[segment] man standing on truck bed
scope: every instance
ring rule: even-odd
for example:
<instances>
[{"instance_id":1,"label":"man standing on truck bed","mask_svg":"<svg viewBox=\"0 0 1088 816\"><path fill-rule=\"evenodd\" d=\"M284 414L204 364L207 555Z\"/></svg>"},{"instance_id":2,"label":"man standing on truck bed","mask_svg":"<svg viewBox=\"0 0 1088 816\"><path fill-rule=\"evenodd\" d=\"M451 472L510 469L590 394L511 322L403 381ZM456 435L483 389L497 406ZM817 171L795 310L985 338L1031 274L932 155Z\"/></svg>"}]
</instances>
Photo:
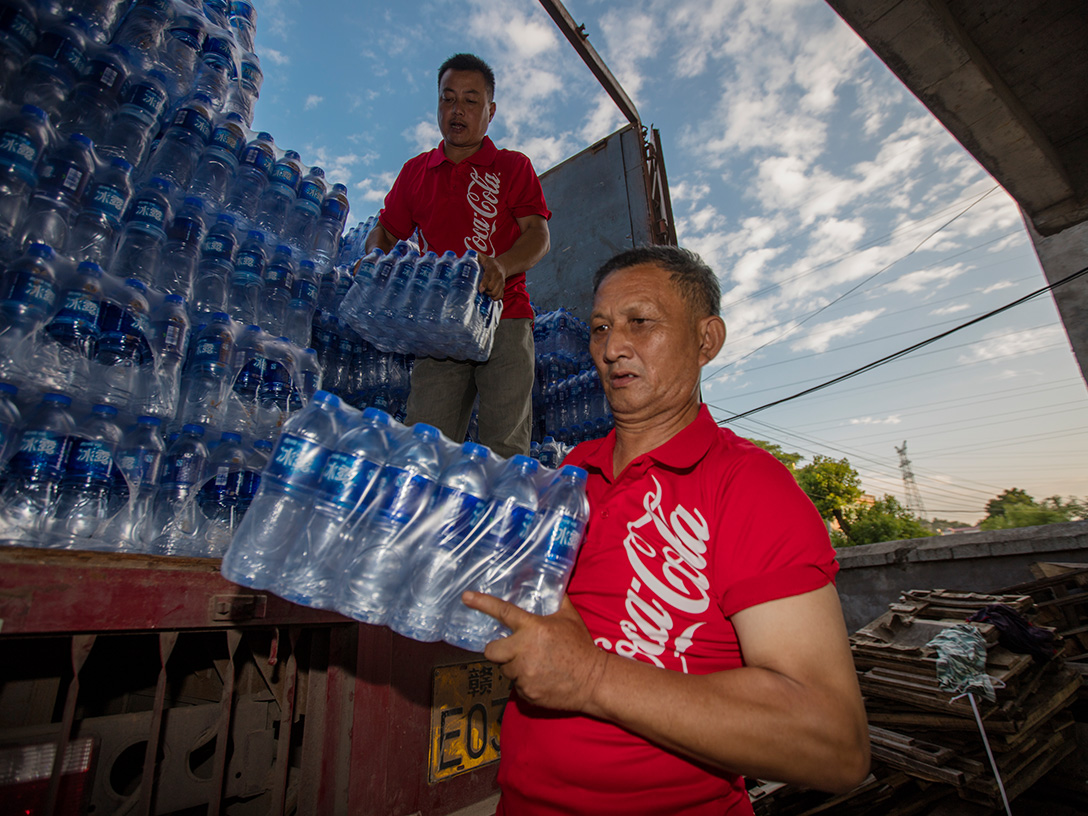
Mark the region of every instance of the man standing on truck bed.
<instances>
[{"instance_id":1,"label":"man standing on truck bed","mask_svg":"<svg viewBox=\"0 0 1088 816\"><path fill-rule=\"evenodd\" d=\"M836 792L849 790L867 775L869 758L866 720L834 581L838 566L821 518L785 467L757 446L716 425L700 398L700 370L717 355L725 339L717 278L698 256L672 246L631 249L607 262L595 275L590 350L616 420L613 434L577 446L565 461L586 469L591 515L567 594L558 613L541 618L491 596L465 592L465 604L491 614L512 630L511 636L488 643L485 653L514 683L516 692L505 712L502 734L499 816L578 814L752 814L743 774Z\"/></svg>"},{"instance_id":2,"label":"man standing on truck bed","mask_svg":"<svg viewBox=\"0 0 1088 816\"><path fill-rule=\"evenodd\" d=\"M406 423L424 422L436 426L457 443L465 438L475 397L479 394L479 441L502 457L528 453L531 427L531 393L534 379L533 314L525 287L525 273L543 258L550 248L547 209L539 181L528 158L519 152L497 149L486 133L495 112L493 71L482 59L470 54L454 54L438 70L438 123L444 141L436 148L411 159L403 166L366 241L367 252L376 247L388 252L398 239L407 239L418 226L423 251L477 251L482 269L480 291L504 303L490 358L486 362L422 359L415 360Z\"/></svg>"}]
</instances>

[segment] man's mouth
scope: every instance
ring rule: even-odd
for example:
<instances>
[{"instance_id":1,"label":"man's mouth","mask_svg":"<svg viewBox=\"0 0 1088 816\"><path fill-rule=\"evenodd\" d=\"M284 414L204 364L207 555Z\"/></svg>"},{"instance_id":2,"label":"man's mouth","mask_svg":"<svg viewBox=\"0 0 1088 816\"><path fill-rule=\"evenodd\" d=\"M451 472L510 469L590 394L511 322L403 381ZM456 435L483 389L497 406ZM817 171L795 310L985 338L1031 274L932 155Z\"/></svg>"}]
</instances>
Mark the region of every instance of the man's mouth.
<instances>
[{"instance_id":1,"label":"man's mouth","mask_svg":"<svg viewBox=\"0 0 1088 816\"><path fill-rule=\"evenodd\" d=\"M613 372L609 375L609 379L613 387L623 387L634 381L638 376L630 372Z\"/></svg>"}]
</instances>

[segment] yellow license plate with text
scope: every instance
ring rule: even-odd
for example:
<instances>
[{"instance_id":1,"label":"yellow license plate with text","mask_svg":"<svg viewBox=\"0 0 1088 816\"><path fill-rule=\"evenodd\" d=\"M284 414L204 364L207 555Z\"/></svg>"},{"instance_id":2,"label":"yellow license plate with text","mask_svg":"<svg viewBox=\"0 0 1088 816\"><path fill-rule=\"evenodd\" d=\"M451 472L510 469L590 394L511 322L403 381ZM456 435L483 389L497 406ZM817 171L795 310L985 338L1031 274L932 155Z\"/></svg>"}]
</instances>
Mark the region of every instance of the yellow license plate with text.
<instances>
[{"instance_id":1,"label":"yellow license plate with text","mask_svg":"<svg viewBox=\"0 0 1088 816\"><path fill-rule=\"evenodd\" d=\"M500 752L499 739L503 712L510 693L510 683L493 663L482 661L433 668L429 778L432 783L453 777L498 761Z\"/></svg>"}]
</instances>

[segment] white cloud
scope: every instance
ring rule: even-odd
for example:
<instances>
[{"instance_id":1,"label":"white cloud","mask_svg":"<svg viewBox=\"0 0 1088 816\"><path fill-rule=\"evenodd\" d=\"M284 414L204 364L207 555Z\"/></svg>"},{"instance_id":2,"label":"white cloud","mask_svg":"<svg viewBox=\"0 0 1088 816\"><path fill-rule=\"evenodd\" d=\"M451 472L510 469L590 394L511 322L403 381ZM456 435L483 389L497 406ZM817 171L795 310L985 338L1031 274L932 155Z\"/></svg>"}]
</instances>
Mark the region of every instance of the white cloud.
<instances>
[{"instance_id":1,"label":"white cloud","mask_svg":"<svg viewBox=\"0 0 1088 816\"><path fill-rule=\"evenodd\" d=\"M434 148L442 139L441 133L434 119L429 118L420 121L414 126L402 132L402 137L411 143L417 153Z\"/></svg>"},{"instance_id":2,"label":"white cloud","mask_svg":"<svg viewBox=\"0 0 1088 816\"><path fill-rule=\"evenodd\" d=\"M380 208L381 204L396 178L396 172L386 172L373 177L366 177L357 182L352 186L355 191L352 195L352 201L361 200L370 204L377 204L376 209Z\"/></svg>"},{"instance_id":3,"label":"white cloud","mask_svg":"<svg viewBox=\"0 0 1088 816\"><path fill-rule=\"evenodd\" d=\"M960 304L953 304L935 309L930 312L931 315L936 316L944 316L961 313L970 309L971 308L970 304L962 303Z\"/></svg>"},{"instance_id":4,"label":"white cloud","mask_svg":"<svg viewBox=\"0 0 1088 816\"><path fill-rule=\"evenodd\" d=\"M808 329L808 333L803 337L793 342L790 347L793 351L803 351L822 352L827 350L835 339L855 334L871 322L884 313L885 309L879 308L862 312L842 318L820 324Z\"/></svg>"},{"instance_id":5,"label":"white cloud","mask_svg":"<svg viewBox=\"0 0 1088 816\"><path fill-rule=\"evenodd\" d=\"M1060 326L1056 325L1010 333L1006 333L999 331L990 333L981 341L973 346L969 352L959 356L958 361L963 364L968 364L998 360L1015 355L1039 353L1045 347L1065 338L1064 332Z\"/></svg>"},{"instance_id":6,"label":"white cloud","mask_svg":"<svg viewBox=\"0 0 1088 816\"><path fill-rule=\"evenodd\" d=\"M266 47L260 52L260 58L279 66L290 65L290 58L285 54L275 49Z\"/></svg>"},{"instance_id":7,"label":"white cloud","mask_svg":"<svg viewBox=\"0 0 1088 816\"><path fill-rule=\"evenodd\" d=\"M324 101L324 97L316 94L312 94L306 97L304 105L304 110L310 111L315 108Z\"/></svg>"},{"instance_id":8,"label":"white cloud","mask_svg":"<svg viewBox=\"0 0 1088 816\"><path fill-rule=\"evenodd\" d=\"M870 416L849 419L850 425L898 425L902 421L900 415L890 415L883 418L878 418Z\"/></svg>"},{"instance_id":9,"label":"white cloud","mask_svg":"<svg viewBox=\"0 0 1088 816\"><path fill-rule=\"evenodd\" d=\"M966 272L966 267L961 264L956 265L923 269L908 273L887 284L887 290L894 292L903 292L911 294L932 293L948 285L952 280Z\"/></svg>"},{"instance_id":10,"label":"white cloud","mask_svg":"<svg viewBox=\"0 0 1088 816\"><path fill-rule=\"evenodd\" d=\"M1000 281L990 285L981 290L981 294L985 295L988 294L1015 286L1014 282L1005 280L1007 281Z\"/></svg>"}]
</instances>

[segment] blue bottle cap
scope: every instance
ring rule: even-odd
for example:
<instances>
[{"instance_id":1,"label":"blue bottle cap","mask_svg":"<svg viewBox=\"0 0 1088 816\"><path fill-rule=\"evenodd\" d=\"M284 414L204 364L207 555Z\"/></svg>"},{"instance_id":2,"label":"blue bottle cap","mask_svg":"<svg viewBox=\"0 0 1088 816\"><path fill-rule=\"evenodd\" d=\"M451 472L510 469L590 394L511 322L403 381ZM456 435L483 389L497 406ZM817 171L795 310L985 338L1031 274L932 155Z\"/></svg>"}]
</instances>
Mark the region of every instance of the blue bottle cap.
<instances>
[{"instance_id":1,"label":"blue bottle cap","mask_svg":"<svg viewBox=\"0 0 1088 816\"><path fill-rule=\"evenodd\" d=\"M134 278L128 278L124 280L124 284L129 287L137 290L145 294L148 290L147 285L141 280Z\"/></svg>"},{"instance_id":2,"label":"blue bottle cap","mask_svg":"<svg viewBox=\"0 0 1088 816\"><path fill-rule=\"evenodd\" d=\"M105 272L97 262L86 260L80 263L77 268L77 273L84 274L88 274L94 277L101 277Z\"/></svg>"},{"instance_id":3,"label":"blue bottle cap","mask_svg":"<svg viewBox=\"0 0 1088 816\"><path fill-rule=\"evenodd\" d=\"M97 404L92 407L92 413L107 416L112 416L117 414L117 409L113 406L105 404Z\"/></svg>"},{"instance_id":4,"label":"blue bottle cap","mask_svg":"<svg viewBox=\"0 0 1088 816\"><path fill-rule=\"evenodd\" d=\"M27 104L22 106L21 113L34 117L44 122L48 122L48 115L45 110L33 105Z\"/></svg>"},{"instance_id":5,"label":"blue bottle cap","mask_svg":"<svg viewBox=\"0 0 1088 816\"><path fill-rule=\"evenodd\" d=\"M211 315L209 319L215 322L229 321L230 319L229 314L222 312L216 312Z\"/></svg>"},{"instance_id":6,"label":"blue bottle cap","mask_svg":"<svg viewBox=\"0 0 1088 816\"><path fill-rule=\"evenodd\" d=\"M514 466L524 470L528 473L534 473L538 468L538 462L530 457L518 454L512 457L510 461Z\"/></svg>"},{"instance_id":7,"label":"blue bottle cap","mask_svg":"<svg viewBox=\"0 0 1088 816\"><path fill-rule=\"evenodd\" d=\"M472 458L486 459L489 455L489 449L482 445L471 441L466 441L462 446L462 452Z\"/></svg>"},{"instance_id":8,"label":"blue bottle cap","mask_svg":"<svg viewBox=\"0 0 1088 816\"><path fill-rule=\"evenodd\" d=\"M165 296L164 301L168 302L181 304L184 305L185 303L185 299L183 296L176 294L169 294Z\"/></svg>"},{"instance_id":9,"label":"blue bottle cap","mask_svg":"<svg viewBox=\"0 0 1088 816\"><path fill-rule=\"evenodd\" d=\"M227 213L220 213L217 217L217 222L223 222L228 224L234 226L236 222L236 219L234 215Z\"/></svg>"},{"instance_id":10,"label":"blue bottle cap","mask_svg":"<svg viewBox=\"0 0 1088 816\"><path fill-rule=\"evenodd\" d=\"M69 141L77 143L90 149L93 149L93 143L90 138L81 133L72 133L69 137Z\"/></svg>"},{"instance_id":11,"label":"blue bottle cap","mask_svg":"<svg viewBox=\"0 0 1088 816\"><path fill-rule=\"evenodd\" d=\"M586 481L588 476L587 471L579 467L572 465L565 465L560 469L560 474L566 477L574 478L580 481Z\"/></svg>"},{"instance_id":12,"label":"blue bottle cap","mask_svg":"<svg viewBox=\"0 0 1088 816\"><path fill-rule=\"evenodd\" d=\"M265 450L264 449L270 450L274 447L271 442L263 439L258 439L253 444L254 448Z\"/></svg>"},{"instance_id":13,"label":"blue bottle cap","mask_svg":"<svg viewBox=\"0 0 1088 816\"><path fill-rule=\"evenodd\" d=\"M158 176L150 178L146 185L160 188L168 195L170 195L173 189L173 183L168 179Z\"/></svg>"},{"instance_id":14,"label":"blue bottle cap","mask_svg":"<svg viewBox=\"0 0 1088 816\"><path fill-rule=\"evenodd\" d=\"M197 196L185 196L183 204L187 207L193 207L203 211L205 206L204 198Z\"/></svg>"},{"instance_id":15,"label":"blue bottle cap","mask_svg":"<svg viewBox=\"0 0 1088 816\"><path fill-rule=\"evenodd\" d=\"M238 443L241 441L241 437L239 434L232 432L223 432L220 439L221 442L229 442Z\"/></svg>"},{"instance_id":16,"label":"blue bottle cap","mask_svg":"<svg viewBox=\"0 0 1088 816\"><path fill-rule=\"evenodd\" d=\"M53 248L49 245L43 242L32 242L27 250L27 254L36 257L42 258L46 260L51 260L55 258L56 254Z\"/></svg>"},{"instance_id":17,"label":"blue bottle cap","mask_svg":"<svg viewBox=\"0 0 1088 816\"><path fill-rule=\"evenodd\" d=\"M204 435L205 431L204 426L197 424L185 424L182 428L182 433L186 433L201 437Z\"/></svg>"},{"instance_id":18,"label":"blue bottle cap","mask_svg":"<svg viewBox=\"0 0 1088 816\"><path fill-rule=\"evenodd\" d=\"M257 324L250 324L245 327L245 332L261 332L261 327Z\"/></svg>"},{"instance_id":19,"label":"blue bottle cap","mask_svg":"<svg viewBox=\"0 0 1088 816\"><path fill-rule=\"evenodd\" d=\"M262 131L263 132L258 132L256 139L258 141L266 141L274 144L274 138L270 133Z\"/></svg>"},{"instance_id":20,"label":"blue bottle cap","mask_svg":"<svg viewBox=\"0 0 1088 816\"><path fill-rule=\"evenodd\" d=\"M144 415L137 418L137 423L140 424L156 427L161 424L161 419L157 417Z\"/></svg>"},{"instance_id":21,"label":"blue bottle cap","mask_svg":"<svg viewBox=\"0 0 1088 816\"><path fill-rule=\"evenodd\" d=\"M71 398L64 394L56 393L50 393L43 395L42 402L55 403L68 408L71 404Z\"/></svg>"},{"instance_id":22,"label":"blue bottle cap","mask_svg":"<svg viewBox=\"0 0 1088 816\"><path fill-rule=\"evenodd\" d=\"M133 167L131 163L124 159L116 156L110 163L111 166L117 167L127 173L131 173Z\"/></svg>"},{"instance_id":23,"label":"blue bottle cap","mask_svg":"<svg viewBox=\"0 0 1088 816\"><path fill-rule=\"evenodd\" d=\"M292 250L290 246L283 244L281 244L276 247L275 252L278 254L283 254L289 257L293 256Z\"/></svg>"},{"instance_id":24,"label":"blue bottle cap","mask_svg":"<svg viewBox=\"0 0 1088 816\"><path fill-rule=\"evenodd\" d=\"M265 236L263 232L258 230L249 230L247 236L247 240L255 240L263 244L265 241Z\"/></svg>"},{"instance_id":25,"label":"blue bottle cap","mask_svg":"<svg viewBox=\"0 0 1088 816\"><path fill-rule=\"evenodd\" d=\"M363 410L362 419L385 425L391 424L392 418L388 413L380 409L373 407L368 407ZM310 352L316 353L313 349L307 349L308 354Z\"/></svg>"},{"instance_id":26,"label":"blue bottle cap","mask_svg":"<svg viewBox=\"0 0 1088 816\"><path fill-rule=\"evenodd\" d=\"M15 385L8 383L4 382L0 382L0 393L6 394L10 396L14 396L18 394L18 389Z\"/></svg>"},{"instance_id":27,"label":"blue bottle cap","mask_svg":"<svg viewBox=\"0 0 1088 816\"><path fill-rule=\"evenodd\" d=\"M417 423L413 428L413 434L422 439L428 441L434 441L439 437L440 433L436 427L425 423Z\"/></svg>"}]
</instances>

